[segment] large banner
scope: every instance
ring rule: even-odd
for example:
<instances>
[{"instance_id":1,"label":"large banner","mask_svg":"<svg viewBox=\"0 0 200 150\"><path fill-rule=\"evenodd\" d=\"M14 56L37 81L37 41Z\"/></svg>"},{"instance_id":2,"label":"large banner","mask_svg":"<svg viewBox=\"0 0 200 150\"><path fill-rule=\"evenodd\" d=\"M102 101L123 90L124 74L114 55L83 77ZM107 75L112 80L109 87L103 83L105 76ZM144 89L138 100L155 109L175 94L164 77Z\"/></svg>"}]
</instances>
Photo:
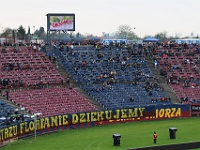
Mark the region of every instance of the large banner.
<instances>
[{"instance_id":1,"label":"large banner","mask_svg":"<svg viewBox=\"0 0 200 150\"><path fill-rule=\"evenodd\" d=\"M185 117L191 117L190 109L190 105L162 105L158 106L154 106L142 107L128 108L112 110L98 111L79 113L70 114L54 116L36 119L28 122L23 122L19 124L7 127L7 128L0 129L0 144L7 140L14 139L18 139L34 135L34 133L41 134L52 132L69 128L79 128L88 127L96 125L108 124L120 122L128 122L145 120L162 119L174 118Z\"/></svg>"}]
</instances>

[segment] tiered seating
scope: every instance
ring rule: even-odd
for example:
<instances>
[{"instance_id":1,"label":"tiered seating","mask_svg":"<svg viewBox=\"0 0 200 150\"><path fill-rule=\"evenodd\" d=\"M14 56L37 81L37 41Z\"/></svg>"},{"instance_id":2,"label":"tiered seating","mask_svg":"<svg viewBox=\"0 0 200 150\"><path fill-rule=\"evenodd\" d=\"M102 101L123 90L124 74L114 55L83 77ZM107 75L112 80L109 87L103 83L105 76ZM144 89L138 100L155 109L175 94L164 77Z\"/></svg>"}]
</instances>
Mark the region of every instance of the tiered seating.
<instances>
[{"instance_id":1,"label":"tiered seating","mask_svg":"<svg viewBox=\"0 0 200 150\"><path fill-rule=\"evenodd\" d=\"M61 62L65 68L77 82L78 78L84 82L85 80L86 79L92 83L96 82L98 77L107 72L115 71L116 73L116 79L119 81L131 81L138 71L140 71L145 75L149 77L153 77L153 74L150 69L147 62L143 60L143 58L142 57L134 56L129 54L129 51L116 49L102 51L99 53L103 53L103 57L101 58L97 57L97 56L99 52L97 51L93 48L94 49L84 50L74 50L73 55L68 53L67 51L63 52L57 51L56 54ZM126 66L123 70L121 61L123 60L127 61L126 62ZM84 64L86 65L82 66L82 62L86 63ZM95 63L92 62L92 60L95 60ZM112 58L112 61L109 59ZM101 79L104 81L106 80Z\"/></svg>"},{"instance_id":2,"label":"tiered seating","mask_svg":"<svg viewBox=\"0 0 200 150\"><path fill-rule=\"evenodd\" d=\"M152 95L149 95L149 92L144 89L141 85L118 84L113 84L112 88L111 89L107 88L104 90L100 89L102 88L102 86L96 85L92 88L89 86L84 87L89 94L100 103L105 108L109 109L126 108L137 106L144 106L152 104L171 104L171 100L169 99L164 91L160 89L150 91L152 92ZM164 101L160 100L165 97ZM132 97L133 99L131 100L130 98Z\"/></svg>"},{"instance_id":3,"label":"tiered seating","mask_svg":"<svg viewBox=\"0 0 200 150\"><path fill-rule=\"evenodd\" d=\"M11 100L32 113L41 113L40 117L53 116L53 115L68 114L79 112L83 112L97 110L97 109L93 104L89 103L89 101L78 93L78 92L72 89L66 88L43 88L45 89L26 90L20 91L10 92L9 96Z\"/></svg>"},{"instance_id":4,"label":"tiered seating","mask_svg":"<svg viewBox=\"0 0 200 150\"><path fill-rule=\"evenodd\" d=\"M43 117L55 115L65 114L92 111L98 109L86 99L73 89L66 88L61 84L66 81L64 79L55 68L55 67L43 52L33 51L31 47L20 47L16 50L14 47L9 47L4 50L0 49L0 70L1 68L0 77L1 81L0 88L4 89L2 95L6 97L6 92L4 91L9 91L9 100L19 107L23 108L27 111L32 114L41 113L39 117ZM23 88L18 89L22 86Z\"/></svg>"},{"instance_id":5,"label":"tiered seating","mask_svg":"<svg viewBox=\"0 0 200 150\"><path fill-rule=\"evenodd\" d=\"M146 79L149 78L153 79L153 74L150 69L147 61L145 61L141 54L137 54L137 50L129 50L121 48L112 47L112 49L106 48L99 50L90 47L89 49L80 47L76 47L72 50L66 51L60 51L57 49L54 51L57 58L66 70L70 73L72 78L96 100L101 105L106 109L120 108L125 107L131 107L140 105L144 106L145 105L152 104L152 98L154 103L159 103L161 98L168 98L164 91L152 91L153 96L148 96L148 92L147 92L142 88L143 84L139 84L146 82ZM111 81L109 80L113 80L111 84L112 90L101 90L103 85ZM137 87L141 90L138 90L133 86L128 85L134 82L133 80L137 80ZM130 97L133 97L134 101L130 103ZM145 98L140 95L147 95L146 101ZM103 57L98 57L99 52ZM121 64L124 60L125 65ZM163 100L167 103L171 102ZM95 90L98 89L98 91Z\"/></svg>"},{"instance_id":6,"label":"tiered seating","mask_svg":"<svg viewBox=\"0 0 200 150\"><path fill-rule=\"evenodd\" d=\"M7 125L11 125L16 124L20 122L25 120L29 120L31 118L29 117L26 115L24 115L22 111L17 109L18 108L14 107L11 105L2 100L0 100L0 128L6 127Z\"/></svg>"},{"instance_id":7,"label":"tiered seating","mask_svg":"<svg viewBox=\"0 0 200 150\"><path fill-rule=\"evenodd\" d=\"M198 102L200 99L200 90L199 86L200 82L200 74L199 70L200 66L200 55L198 52L196 47L190 48L186 48L182 46L178 48L168 49L160 50L156 58L158 60L160 68L165 71L167 72L167 79L170 84L170 85L174 91L181 102L185 102L185 98L187 102ZM163 54L167 54L167 57L163 59ZM165 52L168 51L168 53Z\"/></svg>"},{"instance_id":8,"label":"tiered seating","mask_svg":"<svg viewBox=\"0 0 200 150\"><path fill-rule=\"evenodd\" d=\"M13 48L9 48L4 52L3 53L1 49L0 52L0 67L1 73L0 71L1 87L4 86L10 87L13 86L17 86L20 84L24 86L29 86L43 84L41 85L52 84L59 84L64 82L64 80L52 64L47 58L44 53L38 51L34 52L28 48L24 47L20 47L20 48L17 52L13 50L15 49ZM3 85L3 80L7 81L7 79L9 84L7 84Z\"/></svg>"}]
</instances>

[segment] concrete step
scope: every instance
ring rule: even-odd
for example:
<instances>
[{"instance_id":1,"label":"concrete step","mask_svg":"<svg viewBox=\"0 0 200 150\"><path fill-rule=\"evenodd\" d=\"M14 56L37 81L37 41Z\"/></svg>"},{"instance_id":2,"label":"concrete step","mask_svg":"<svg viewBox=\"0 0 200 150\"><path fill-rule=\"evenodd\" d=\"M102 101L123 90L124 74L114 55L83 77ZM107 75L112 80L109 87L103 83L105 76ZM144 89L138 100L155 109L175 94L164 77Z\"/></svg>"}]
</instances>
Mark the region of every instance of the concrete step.
<instances>
[{"instance_id":1,"label":"concrete step","mask_svg":"<svg viewBox=\"0 0 200 150\"><path fill-rule=\"evenodd\" d=\"M70 78L70 74L66 72L64 68L60 65L59 64L58 70L62 77L67 80L71 80L69 81L70 83L70 85L66 85L68 84L66 83L63 84L69 87L72 87L76 90L84 97L89 100L89 102L95 105L98 109L103 110L103 109L96 100L95 100L82 89L78 87L76 82L75 82Z\"/></svg>"},{"instance_id":2,"label":"concrete step","mask_svg":"<svg viewBox=\"0 0 200 150\"><path fill-rule=\"evenodd\" d=\"M148 61L149 65L149 66L151 69L154 75L159 78L159 82L166 92L166 93L171 99L173 103L180 103L180 102L178 98L173 90L167 83L167 79L164 77L160 75L160 70L159 68L155 68L154 64L153 59L152 59L149 57L147 57L146 60Z\"/></svg>"}]
</instances>

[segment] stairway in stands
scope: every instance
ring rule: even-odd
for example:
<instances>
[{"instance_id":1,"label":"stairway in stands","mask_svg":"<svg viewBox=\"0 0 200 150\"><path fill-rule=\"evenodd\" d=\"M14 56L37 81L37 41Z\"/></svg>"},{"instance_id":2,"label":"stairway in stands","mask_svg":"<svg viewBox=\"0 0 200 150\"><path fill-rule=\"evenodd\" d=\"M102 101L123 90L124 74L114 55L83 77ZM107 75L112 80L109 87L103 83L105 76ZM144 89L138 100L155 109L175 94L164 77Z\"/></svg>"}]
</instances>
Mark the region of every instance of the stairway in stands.
<instances>
[{"instance_id":1,"label":"stairway in stands","mask_svg":"<svg viewBox=\"0 0 200 150\"><path fill-rule=\"evenodd\" d=\"M154 64L153 59L148 56L149 57L146 57L147 62L148 60L149 66L151 69L153 73L156 77L159 77L159 82L163 87L167 94L171 99L172 103L180 103L180 102L174 91L172 89L167 83L167 79L163 76L160 75L160 70L159 68L155 68Z\"/></svg>"},{"instance_id":2,"label":"stairway in stands","mask_svg":"<svg viewBox=\"0 0 200 150\"><path fill-rule=\"evenodd\" d=\"M70 74L66 72L64 68L59 64L58 70L61 75L66 81L69 80L68 84L67 82L64 82L64 85L68 87L72 87L73 88L77 91L91 103L95 105L99 110L103 110L103 107L100 106L99 103L98 103L89 95L82 89L78 87L76 83L70 78Z\"/></svg>"}]
</instances>

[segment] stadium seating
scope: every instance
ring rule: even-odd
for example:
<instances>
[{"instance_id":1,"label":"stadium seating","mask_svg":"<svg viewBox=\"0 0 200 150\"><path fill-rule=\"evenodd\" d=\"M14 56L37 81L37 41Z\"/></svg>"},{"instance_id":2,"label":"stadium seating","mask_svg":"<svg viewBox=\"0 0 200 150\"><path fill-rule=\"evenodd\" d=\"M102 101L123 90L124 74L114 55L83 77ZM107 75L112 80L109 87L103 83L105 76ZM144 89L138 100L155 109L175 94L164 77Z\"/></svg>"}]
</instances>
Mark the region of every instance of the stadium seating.
<instances>
[{"instance_id":1,"label":"stadium seating","mask_svg":"<svg viewBox=\"0 0 200 150\"><path fill-rule=\"evenodd\" d=\"M148 63L140 52L138 48L130 50L122 47L115 47L99 49L98 50L91 46L74 46L74 49L65 49L61 51L57 46L54 46L53 54L66 71L70 74L71 79L75 81L80 88L81 88L105 109L111 109L126 108L138 106L165 104L170 104L171 100L165 92L160 84L154 80L154 75L151 70ZM23 87L28 88L25 90L20 90L13 85L14 84L4 86L2 81L1 84L1 88L15 88L15 90L9 92L9 99L17 105L24 108L32 114L37 113L41 113L41 117L63 114L82 112L97 110L98 108L73 89L66 88L60 84L66 81L55 68L45 53L41 52L33 52L30 47L21 47L19 51L15 52L13 48L6 49L6 52L0 54L0 65L1 71L0 75L1 81L8 79L13 82L17 80L23 81ZM200 75L196 72L200 66L198 62L199 56L194 49L171 48L167 52L161 47L158 51L154 58L158 60L159 68L167 72L166 76L169 84L180 100L184 97L184 103L186 97L188 98L187 103L199 103L199 85ZM53 86L42 86L38 89L31 89L36 85L41 83L42 85L49 84ZM14 67L11 69L6 67L5 65L13 63ZM164 58L162 57L164 53L168 54ZM19 67L18 63L22 63Z\"/></svg>"},{"instance_id":2,"label":"stadium seating","mask_svg":"<svg viewBox=\"0 0 200 150\"><path fill-rule=\"evenodd\" d=\"M76 91L72 89L59 87L57 88L47 88L30 90L14 91L9 93L9 96L10 100L19 105L27 110L28 110L33 114L37 112L37 113L41 113L40 117L52 116L56 115L65 114L69 114L79 112L83 112L96 110L98 109L85 98L82 96Z\"/></svg>"},{"instance_id":3,"label":"stadium seating","mask_svg":"<svg viewBox=\"0 0 200 150\"><path fill-rule=\"evenodd\" d=\"M25 113L23 109L20 109L17 107L7 103L6 101L2 100L0 100L0 128L6 127L8 125L13 125L18 123L22 121L29 120L30 120L30 116L23 114Z\"/></svg>"},{"instance_id":4,"label":"stadium seating","mask_svg":"<svg viewBox=\"0 0 200 150\"><path fill-rule=\"evenodd\" d=\"M84 87L87 92L95 99L105 108L109 109L118 108L126 108L138 106L143 106L155 104L169 104L172 102L168 99L165 99L162 103L161 98L168 98L165 92L160 90L152 90L152 95L149 95L149 91L148 93L141 85L118 84L113 84L111 89L109 88L104 89L106 90L101 90L102 86L97 85L94 87L93 88L89 87ZM132 97L133 99L131 100L130 98ZM153 102L152 100L153 98Z\"/></svg>"},{"instance_id":5,"label":"stadium seating","mask_svg":"<svg viewBox=\"0 0 200 150\"><path fill-rule=\"evenodd\" d=\"M3 85L1 82L1 87L7 87L20 86L19 84L21 83L21 86L29 86L33 86L41 84L43 85L50 84L60 84L65 81L64 80L64 79L58 72L50 61L45 55L44 53L38 51L34 52L30 50L31 48L20 47L20 50L17 52L14 51L15 48L10 48L4 53L0 52L0 68L1 72L0 73L0 77L1 81L5 80L9 80L8 84ZM13 67L10 66L13 65Z\"/></svg>"},{"instance_id":6,"label":"stadium seating","mask_svg":"<svg viewBox=\"0 0 200 150\"><path fill-rule=\"evenodd\" d=\"M152 96L148 96L149 92L146 92L143 86L147 79L152 79L154 76L149 66L147 61L145 61L143 57L138 54L132 54L133 52L128 50L114 47L110 50L110 49L97 50L94 48L87 49L84 47L76 47L72 50L66 51L61 51L55 47L54 51L57 58L66 70L77 83L82 88L98 102L105 109L125 108L126 107L142 106L152 104L152 98L153 100L153 104L160 103L160 99L168 97L164 91L158 90L152 90ZM110 81L112 73L114 73L114 83L112 83L112 89L108 89L110 88L106 86L106 90L102 90L102 85ZM136 77L138 81L137 86L131 85ZM130 97L133 97L134 101L130 103ZM99 52L104 57L98 57ZM122 61L126 62L125 63L124 68L122 65ZM167 100L163 103L172 103ZM145 94L146 96L144 100Z\"/></svg>"},{"instance_id":7,"label":"stadium seating","mask_svg":"<svg viewBox=\"0 0 200 150\"><path fill-rule=\"evenodd\" d=\"M6 97L6 92L4 91L9 91L9 100L19 107L25 109L25 114L30 114L41 113L40 117L72 113L92 111L93 110L97 110L97 108L86 99L73 89L65 88L63 85L63 81L65 84L65 79L60 75L54 64L51 63L51 62L45 53L38 51L33 51L31 47L18 47L18 51L15 51L16 47L7 47L5 51L2 51L2 48L0 48L0 70L1 68L0 77L1 81L0 88L3 89L2 96ZM14 66L10 66L11 63Z\"/></svg>"},{"instance_id":8,"label":"stadium seating","mask_svg":"<svg viewBox=\"0 0 200 150\"><path fill-rule=\"evenodd\" d=\"M200 90L199 85L200 77L200 73L199 71L200 65L199 61L200 55L196 49L195 47L191 48L185 48L182 46L177 47L179 48L175 47L170 49L159 49L159 50L158 54L154 57L158 60L160 69L161 69L167 72L167 77L166 75L169 84L181 102L192 103L198 103L200 99L199 96ZM167 58L165 59L162 57L165 52L167 54ZM186 97L188 99L185 101Z\"/></svg>"}]
</instances>

